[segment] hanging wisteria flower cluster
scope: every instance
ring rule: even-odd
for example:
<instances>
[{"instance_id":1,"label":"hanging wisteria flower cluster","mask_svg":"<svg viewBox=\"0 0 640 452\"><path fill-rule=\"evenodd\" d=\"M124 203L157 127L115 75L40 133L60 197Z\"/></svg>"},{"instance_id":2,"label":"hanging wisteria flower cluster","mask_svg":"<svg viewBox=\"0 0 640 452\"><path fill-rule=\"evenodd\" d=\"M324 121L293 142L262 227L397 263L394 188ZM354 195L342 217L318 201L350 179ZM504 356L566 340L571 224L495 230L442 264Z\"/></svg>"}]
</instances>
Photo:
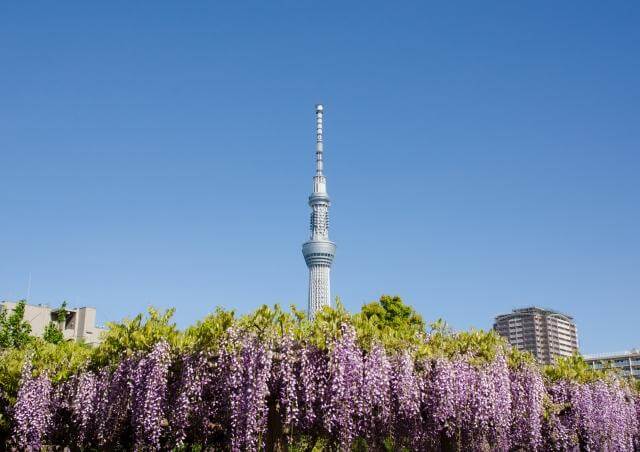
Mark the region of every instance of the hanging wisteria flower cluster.
<instances>
[{"instance_id":1,"label":"hanging wisteria flower cluster","mask_svg":"<svg viewBox=\"0 0 640 452\"><path fill-rule=\"evenodd\" d=\"M34 375L28 363L24 368L16 404L11 411L13 430L11 447L21 450L49 446L99 449L169 450L196 445L208 450L248 451L281 448L284 444L316 444L319 440L326 448L349 450L358 444L366 444L368 450L452 450L505 451L588 450L631 451L640 446L640 399L626 386L615 380L584 383L561 381L546 384L537 366L522 363L511 367L501 352L490 362L478 363L463 354L455 358L424 358L407 350L391 352L375 342L365 349L358 344L354 329L346 323L325 349L284 333L280 339L261 340L254 334L234 328L227 332L215 352L203 350L188 352L172 350L166 342L158 342L148 353L127 357L114 368L85 371L61 383L53 384L46 374Z\"/></svg>"}]
</instances>

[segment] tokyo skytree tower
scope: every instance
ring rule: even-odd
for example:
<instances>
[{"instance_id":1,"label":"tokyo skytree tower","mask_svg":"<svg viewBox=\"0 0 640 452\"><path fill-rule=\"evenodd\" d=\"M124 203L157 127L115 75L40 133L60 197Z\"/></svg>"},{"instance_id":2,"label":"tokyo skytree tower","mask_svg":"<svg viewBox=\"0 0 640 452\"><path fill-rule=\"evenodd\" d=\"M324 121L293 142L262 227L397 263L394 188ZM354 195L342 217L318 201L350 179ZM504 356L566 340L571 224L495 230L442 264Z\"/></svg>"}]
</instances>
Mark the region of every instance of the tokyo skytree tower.
<instances>
[{"instance_id":1,"label":"tokyo skytree tower","mask_svg":"<svg viewBox=\"0 0 640 452\"><path fill-rule=\"evenodd\" d=\"M325 306L331 306L330 287L330 271L335 253L335 244L329 240L328 230L329 226L329 217L328 212L330 204L330 200L326 190L326 179L323 173L323 105L316 105L316 173L313 179L313 191L309 197L309 205L312 209L310 225L311 234L310 240L303 244L302 250L309 272L308 314L311 319Z\"/></svg>"}]
</instances>

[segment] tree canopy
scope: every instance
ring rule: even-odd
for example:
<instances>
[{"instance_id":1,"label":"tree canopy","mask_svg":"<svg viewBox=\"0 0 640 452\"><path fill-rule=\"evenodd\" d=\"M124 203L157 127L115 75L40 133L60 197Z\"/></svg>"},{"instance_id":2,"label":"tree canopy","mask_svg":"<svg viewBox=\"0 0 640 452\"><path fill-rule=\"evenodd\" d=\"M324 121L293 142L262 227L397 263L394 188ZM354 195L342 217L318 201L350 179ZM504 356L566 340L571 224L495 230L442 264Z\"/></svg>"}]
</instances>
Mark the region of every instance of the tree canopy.
<instances>
[{"instance_id":1,"label":"tree canopy","mask_svg":"<svg viewBox=\"0 0 640 452\"><path fill-rule=\"evenodd\" d=\"M64 327L66 319L66 308L67 304L65 300L55 313L56 321L52 321L46 326L43 334L43 338L46 342L54 344L59 344L64 340L64 336L62 330Z\"/></svg>"},{"instance_id":2,"label":"tree canopy","mask_svg":"<svg viewBox=\"0 0 640 452\"><path fill-rule=\"evenodd\" d=\"M31 327L29 323L24 320L24 316L26 304L26 300L20 300L10 312L4 307L0 305L0 348L18 348L22 347L28 343L30 339Z\"/></svg>"}]
</instances>

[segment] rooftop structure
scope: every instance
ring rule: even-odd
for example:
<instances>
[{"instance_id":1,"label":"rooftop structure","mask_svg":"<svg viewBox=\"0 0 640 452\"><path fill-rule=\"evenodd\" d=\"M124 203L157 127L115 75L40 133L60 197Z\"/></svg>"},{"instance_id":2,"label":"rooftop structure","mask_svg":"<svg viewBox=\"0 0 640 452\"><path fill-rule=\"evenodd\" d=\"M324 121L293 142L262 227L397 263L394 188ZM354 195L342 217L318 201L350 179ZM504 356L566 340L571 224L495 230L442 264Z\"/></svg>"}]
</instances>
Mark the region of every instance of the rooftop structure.
<instances>
[{"instance_id":1,"label":"rooftop structure","mask_svg":"<svg viewBox=\"0 0 640 452\"><path fill-rule=\"evenodd\" d=\"M311 319L325 306L331 306L330 285L330 272L335 253L335 244L329 240L329 212L330 200L326 188L326 179L323 172L324 168L323 155L323 119L324 109L322 105L316 105L316 171L313 181L313 189L308 202L312 210L310 225L310 238L302 247L302 252L309 270L308 314Z\"/></svg>"},{"instance_id":2,"label":"rooftop structure","mask_svg":"<svg viewBox=\"0 0 640 452\"><path fill-rule=\"evenodd\" d=\"M58 317L59 309L42 304L38 305L25 304L24 320L28 322L31 326L31 335L42 337L47 326L52 322L57 323L66 340L82 340L87 343L92 344L97 344L100 340L100 333L105 330L96 326L96 309L92 307L68 308L65 311L65 319L64 323L58 323ZM6 309L11 312L15 307L17 302L0 302L0 309Z\"/></svg>"},{"instance_id":3,"label":"rooftop structure","mask_svg":"<svg viewBox=\"0 0 640 452\"><path fill-rule=\"evenodd\" d=\"M584 356L585 361L595 369L611 368L618 371L622 376L634 378L640 380L640 349L636 348L629 351L618 352L601 354L587 355Z\"/></svg>"},{"instance_id":4,"label":"rooftop structure","mask_svg":"<svg viewBox=\"0 0 640 452\"><path fill-rule=\"evenodd\" d=\"M535 307L529 307L515 310L511 313L497 316L493 328L514 347L520 350L531 352L541 364L552 364L557 356L569 356L578 351L577 329L573 317L554 310Z\"/></svg>"}]
</instances>

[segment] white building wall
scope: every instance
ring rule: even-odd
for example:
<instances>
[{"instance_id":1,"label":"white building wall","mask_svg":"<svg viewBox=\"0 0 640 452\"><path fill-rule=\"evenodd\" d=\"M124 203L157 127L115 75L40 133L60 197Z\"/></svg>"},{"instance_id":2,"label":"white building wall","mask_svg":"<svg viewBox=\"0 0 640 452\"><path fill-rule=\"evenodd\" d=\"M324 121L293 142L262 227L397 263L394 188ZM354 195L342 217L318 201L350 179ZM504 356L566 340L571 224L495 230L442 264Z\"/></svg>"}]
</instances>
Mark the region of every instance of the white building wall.
<instances>
[{"instance_id":1,"label":"white building wall","mask_svg":"<svg viewBox=\"0 0 640 452\"><path fill-rule=\"evenodd\" d=\"M64 325L60 324L59 326L65 340L83 340L90 344L97 344L100 340L100 334L105 330L96 326L96 309L92 307L80 307L82 308L67 309ZM26 304L24 318L31 326L31 333L33 336L42 337L47 326L51 322L57 322L57 310L46 305L36 305ZM15 302L0 302L0 306L10 311L14 309L17 303Z\"/></svg>"},{"instance_id":2,"label":"white building wall","mask_svg":"<svg viewBox=\"0 0 640 452\"><path fill-rule=\"evenodd\" d=\"M629 351L595 355L587 355L584 357L586 362L595 369L601 369L608 368L617 370L623 377L631 377L640 380L640 349L634 349Z\"/></svg>"}]
</instances>

